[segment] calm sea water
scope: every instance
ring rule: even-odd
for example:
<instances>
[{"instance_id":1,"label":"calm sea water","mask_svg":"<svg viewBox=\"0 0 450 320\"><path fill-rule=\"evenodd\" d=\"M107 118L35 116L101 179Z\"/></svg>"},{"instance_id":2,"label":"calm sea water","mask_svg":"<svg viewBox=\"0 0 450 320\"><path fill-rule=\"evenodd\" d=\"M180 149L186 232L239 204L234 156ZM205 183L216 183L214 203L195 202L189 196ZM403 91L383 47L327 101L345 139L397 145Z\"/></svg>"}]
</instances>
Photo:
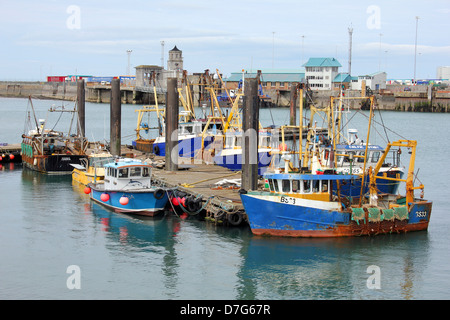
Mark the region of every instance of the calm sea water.
<instances>
[{"instance_id":1,"label":"calm sea water","mask_svg":"<svg viewBox=\"0 0 450 320\"><path fill-rule=\"evenodd\" d=\"M419 147L416 164L421 182L425 184L425 197L434 201L431 223L427 232L344 239L290 239L253 237L248 228L226 228L191 219L184 220L168 215L157 218L139 218L113 213L93 203L77 186L73 186L70 177L57 177L38 174L14 164L3 164L0 168L0 299L224 299L228 300L257 299L289 300L294 299L450 299L450 194L446 183L450 180L450 171L445 165L450 156L447 140L450 130L450 114L382 112L374 117L404 137L418 140ZM19 143L27 108L27 99L0 98L0 142ZM109 139L109 105L87 103L86 134L90 140ZM136 105L122 105L122 143L131 144L137 119ZM289 109L277 110L261 110L261 122L265 125L287 123L289 118ZM60 105L57 101L33 100L38 118L45 118L47 109L53 104ZM367 279L372 275L371 266L380 267L380 289L369 289ZM78 266L81 288L69 289L67 283L72 274L70 266ZM366 136L364 116L360 120L355 116L361 135ZM67 122L61 118L58 129L65 129ZM390 132L392 141L399 138ZM374 142L383 143L381 138Z\"/></svg>"}]
</instances>

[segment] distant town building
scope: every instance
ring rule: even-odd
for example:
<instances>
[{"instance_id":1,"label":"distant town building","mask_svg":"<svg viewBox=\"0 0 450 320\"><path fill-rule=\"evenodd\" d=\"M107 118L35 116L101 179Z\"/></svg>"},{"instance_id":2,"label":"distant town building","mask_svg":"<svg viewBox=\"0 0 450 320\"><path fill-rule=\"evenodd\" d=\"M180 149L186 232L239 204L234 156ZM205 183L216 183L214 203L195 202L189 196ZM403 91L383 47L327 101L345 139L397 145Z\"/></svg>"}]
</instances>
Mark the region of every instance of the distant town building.
<instances>
[{"instance_id":1,"label":"distant town building","mask_svg":"<svg viewBox=\"0 0 450 320\"><path fill-rule=\"evenodd\" d=\"M333 89L341 89L341 88L345 90L347 89L351 89L352 81L352 77L347 73L340 73L334 78L333 83Z\"/></svg>"},{"instance_id":2,"label":"distant town building","mask_svg":"<svg viewBox=\"0 0 450 320\"><path fill-rule=\"evenodd\" d=\"M136 87L148 87L153 86L153 82L151 81L155 81L155 83L162 82L164 77L163 75L164 71L162 67L154 65L140 65L136 67L135 66L136 72Z\"/></svg>"},{"instance_id":3,"label":"distant town building","mask_svg":"<svg viewBox=\"0 0 450 320\"><path fill-rule=\"evenodd\" d=\"M290 90L293 83L299 83L303 81L305 77L305 74L299 70L261 70L260 77L261 84L262 88L270 90ZM243 78L256 78L258 74L257 72L242 71L240 72L233 72L226 80L227 84L227 88L232 89L238 88Z\"/></svg>"},{"instance_id":4,"label":"distant town building","mask_svg":"<svg viewBox=\"0 0 450 320\"><path fill-rule=\"evenodd\" d=\"M351 88L353 90L361 90L364 82L365 86L370 88L371 90L375 90L386 89L387 76L387 72L377 72L371 74L365 75L361 75L357 77L352 77L352 81Z\"/></svg>"},{"instance_id":5,"label":"distant town building","mask_svg":"<svg viewBox=\"0 0 450 320\"><path fill-rule=\"evenodd\" d=\"M333 87L333 82L336 77L339 73L338 69L342 65L334 58L311 58L302 66L305 67L305 76L310 88L313 90L331 90Z\"/></svg>"},{"instance_id":6,"label":"distant town building","mask_svg":"<svg viewBox=\"0 0 450 320\"><path fill-rule=\"evenodd\" d=\"M167 79L173 77L177 78L181 78L183 74L183 62L182 51L175 46L172 50L169 51L169 58L167 62L167 70L160 66L154 65L140 65L135 67L136 71L136 89L143 91L151 91L154 85L159 90L165 91L167 84Z\"/></svg>"},{"instance_id":7,"label":"distant town building","mask_svg":"<svg viewBox=\"0 0 450 320\"><path fill-rule=\"evenodd\" d=\"M450 66L441 66L437 68L437 79L444 80L450 80Z\"/></svg>"},{"instance_id":8,"label":"distant town building","mask_svg":"<svg viewBox=\"0 0 450 320\"><path fill-rule=\"evenodd\" d=\"M183 71L183 62L182 51L180 50L175 46L172 50L169 51L169 58L167 62L167 72L168 70L170 74L171 72L171 77L180 77Z\"/></svg>"}]
</instances>

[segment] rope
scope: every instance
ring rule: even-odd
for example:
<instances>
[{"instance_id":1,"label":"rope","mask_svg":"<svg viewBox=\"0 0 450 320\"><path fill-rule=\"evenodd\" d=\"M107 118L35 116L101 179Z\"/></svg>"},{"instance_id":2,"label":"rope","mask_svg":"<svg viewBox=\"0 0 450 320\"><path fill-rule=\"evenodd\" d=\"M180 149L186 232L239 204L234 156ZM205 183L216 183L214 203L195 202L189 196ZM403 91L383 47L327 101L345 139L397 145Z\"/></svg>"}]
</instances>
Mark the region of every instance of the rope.
<instances>
[{"instance_id":1,"label":"rope","mask_svg":"<svg viewBox=\"0 0 450 320\"><path fill-rule=\"evenodd\" d=\"M239 173L241 173L241 171L236 171L234 173L218 177L215 177L202 180L189 184L185 183L186 184L179 184L183 187L189 188L193 187L193 185L203 182L211 180L220 179L226 177L235 175Z\"/></svg>"}]
</instances>

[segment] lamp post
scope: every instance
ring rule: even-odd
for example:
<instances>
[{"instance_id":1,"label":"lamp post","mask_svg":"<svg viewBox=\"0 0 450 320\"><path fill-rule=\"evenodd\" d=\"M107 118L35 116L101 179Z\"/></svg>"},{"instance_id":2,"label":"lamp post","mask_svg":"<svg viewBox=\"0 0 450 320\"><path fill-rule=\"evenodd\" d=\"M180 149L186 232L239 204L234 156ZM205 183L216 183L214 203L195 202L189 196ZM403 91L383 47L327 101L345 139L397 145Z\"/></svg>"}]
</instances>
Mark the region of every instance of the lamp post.
<instances>
[{"instance_id":1,"label":"lamp post","mask_svg":"<svg viewBox=\"0 0 450 320\"><path fill-rule=\"evenodd\" d=\"M127 50L126 53L127 51L128 58L127 73L127 75L130 75L130 57L132 50Z\"/></svg>"},{"instance_id":2,"label":"lamp post","mask_svg":"<svg viewBox=\"0 0 450 320\"><path fill-rule=\"evenodd\" d=\"M416 66L417 48L417 39L418 23L419 17L417 16L415 17L416 21L416 26L415 43L415 47L414 64L414 72L413 85L415 85L416 79Z\"/></svg>"}]
</instances>

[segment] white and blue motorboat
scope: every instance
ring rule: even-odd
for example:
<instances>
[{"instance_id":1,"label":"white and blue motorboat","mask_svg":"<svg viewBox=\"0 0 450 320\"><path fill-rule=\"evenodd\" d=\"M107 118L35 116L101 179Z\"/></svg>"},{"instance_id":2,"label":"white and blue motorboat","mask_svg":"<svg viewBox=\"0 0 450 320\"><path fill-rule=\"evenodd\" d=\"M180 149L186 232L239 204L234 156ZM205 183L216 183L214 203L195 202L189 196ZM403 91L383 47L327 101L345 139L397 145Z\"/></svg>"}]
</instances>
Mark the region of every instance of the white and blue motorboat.
<instances>
[{"instance_id":1,"label":"white and blue motorboat","mask_svg":"<svg viewBox=\"0 0 450 320\"><path fill-rule=\"evenodd\" d=\"M133 159L120 159L118 158L113 161L104 165L105 171L104 181L96 183L89 183L87 193L89 193L92 200L116 212L149 216L153 216L163 211L168 201L167 190L152 184L151 173L152 167L144 162Z\"/></svg>"}]
</instances>

